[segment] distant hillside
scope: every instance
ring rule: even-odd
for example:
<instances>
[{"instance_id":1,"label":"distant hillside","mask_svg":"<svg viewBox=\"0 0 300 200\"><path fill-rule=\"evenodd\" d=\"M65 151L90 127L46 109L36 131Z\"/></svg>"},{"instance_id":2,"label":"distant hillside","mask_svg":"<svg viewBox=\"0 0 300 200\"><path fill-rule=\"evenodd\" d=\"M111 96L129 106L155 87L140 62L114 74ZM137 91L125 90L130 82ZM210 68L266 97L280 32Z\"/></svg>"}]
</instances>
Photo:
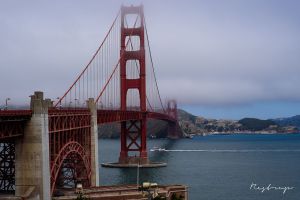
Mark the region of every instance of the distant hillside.
<instances>
[{"instance_id":1,"label":"distant hillside","mask_svg":"<svg viewBox=\"0 0 300 200\"><path fill-rule=\"evenodd\" d=\"M185 135L195 134L199 135L203 135L219 133L233 133L237 132L242 131L242 125L235 120L223 120L209 119L199 116L195 116L185 111L181 110L178 114L179 122L181 128Z\"/></svg>"},{"instance_id":2,"label":"distant hillside","mask_svg":"<svg viewBox=\"0 0 300 200\"><path fill-rule=\"evenodd\" d=\"M253 118L244 118L238 121L237 120L215 119L209 119L202 117L193 115L185 111L181 110L178 113L179 123L185 135L195 134L198 135L223 134L242 133L255 133L259 134L262 133L266 134L271 133L275 134L278 133L293 133L300 132L296 125L300 126L300 116L296 116L299 118L285 119L278 119L282 123L278 123L274 120L264 120Z\"/></svg>"},{"instance_id":3,"label":"distant hillside","mask_svg":"<svg viewBox=\"0 0 300 200\"><path fill-rule=\"evenodd\" d=\"M297 115L292 117L282 118L272 119L272 121L273 121L279 125L282 126L295 126L300 129L300 115Z\"/></svg>"},{"instance_id":4,"label":"distant hillside","mask_svg":"<svg viewBox=\"0 0 300 200\"><path fill-rule=\"evenodd\" d=\"M178 109L178 117L179 121L190 121L194 123L195 123L197 117L181 109Z\"/></svg>"},{"instance_id":5,"label":"distant hillside","mask_svg":"<svg viewBox=\"0 0 300 200\"><path fill-rule=\"evenodd\" d=\"M193 115L183 110L179 109L178 112L178 116L179 124L185 136L192 134L201 135L219 134L246 133L292 133L299 132L300 126L300 115L288 118L273 119L269 120L264 120L253 118L244 118L238 121L237 120L215 119L209 119L202 117ZM148 137L155 138L166 138L168 131L168 127L166 122L157 120L153 120L149 119L147 125L147 129ZM120 123L112 123L110 124L100 125L98 131L101 138L120 138Z\"/></svg>"},{"instance_id":6,"label":"distant hillside","mask_svg":"<svg viewBox=\"0 0 300 200\"><path fill-rule=\"evenodd\" d=\"M270 120L264 120L253 118L244 118L238 121L242 125L245 130L258 131L264 130L264 129L268 128L268 127L273 125L277 125L274 121Z\"/></svg>"}]
</instances>

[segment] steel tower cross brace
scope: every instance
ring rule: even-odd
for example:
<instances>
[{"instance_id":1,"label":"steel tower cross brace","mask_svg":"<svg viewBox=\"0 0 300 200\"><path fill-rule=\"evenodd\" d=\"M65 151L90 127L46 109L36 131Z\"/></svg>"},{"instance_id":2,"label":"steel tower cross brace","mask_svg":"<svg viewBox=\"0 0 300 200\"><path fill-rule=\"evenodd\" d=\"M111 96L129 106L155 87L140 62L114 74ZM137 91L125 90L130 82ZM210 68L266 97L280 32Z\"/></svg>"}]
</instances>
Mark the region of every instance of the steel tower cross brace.
<instances>
[{"instance_id":1,"label":"steel tower cross brace","mask_svg":"<svg viewBox=\"0 0 300 200\"><path fill-rule=\"evenodd\" d=\"M136 89L139 91L140 105L140 111L143 113L140 120L133 120L129 122L121 122L121 150L119 160L120 163L127 163L132 161L132 160L128 153L131 152L139 152L138 160L143 163L148 161L146 146L146 79L145 80L146 73L145 58L144 25L144 20L143 5L139 6L132 6L128 7L124 6L121 7L121 47L120 54L121 58L120 61L120 73L121 95L121 110L126 112L127 108L127 93L129 89ZM135 79L128 79L126 76L126 65L129 60L134 60L138 61L140 67L139 72L140 70L139 77ZM126 42L131 36L135 36L139 37L140 41L140 46L139 50L133 51L135 50L130 51L126 50ZM137 16L140 20L140 27L125 27L125 19L127 14L132 14Z\"/></svg>"}]
</instances>

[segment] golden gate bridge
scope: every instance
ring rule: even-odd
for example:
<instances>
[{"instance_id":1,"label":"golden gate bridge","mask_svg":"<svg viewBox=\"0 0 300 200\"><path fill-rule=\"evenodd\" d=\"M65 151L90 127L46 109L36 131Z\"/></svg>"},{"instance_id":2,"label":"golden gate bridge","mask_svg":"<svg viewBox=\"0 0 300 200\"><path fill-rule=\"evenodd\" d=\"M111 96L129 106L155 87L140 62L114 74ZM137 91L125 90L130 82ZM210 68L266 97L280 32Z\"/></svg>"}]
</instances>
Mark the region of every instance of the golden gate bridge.
<instances>
[{"instance_id":1,"label":"golden gate bridge","mask_svg":"<svg viewBox=\"0 0 300 200\"><path fill-rule=\"evenodd\" d=\"M36 92L31 97L30 110L0 110L0 193L24 194L32 186L36 186L43 197L47 200L47 195L53 195L54 191L68 182L73 183L80 181L86 187L97 186L99 178L98 147L98 125L115 122L120 123L120 150L119 159L116 164L122 166L129 166L133 164L147 165L152 163L148 160L147 147L147 119L153 119L166 121L168 125L168 138L180 138L182 133L179 127L177 119L177 103L173 100L164 105L158 88L143 9L143 6L122 6L114 20L102 43L83 70L63 95L55 100L45 99L42 92ZM137 157L132 155L132 153L138 153Z\"/></svg>"}]
</instances>

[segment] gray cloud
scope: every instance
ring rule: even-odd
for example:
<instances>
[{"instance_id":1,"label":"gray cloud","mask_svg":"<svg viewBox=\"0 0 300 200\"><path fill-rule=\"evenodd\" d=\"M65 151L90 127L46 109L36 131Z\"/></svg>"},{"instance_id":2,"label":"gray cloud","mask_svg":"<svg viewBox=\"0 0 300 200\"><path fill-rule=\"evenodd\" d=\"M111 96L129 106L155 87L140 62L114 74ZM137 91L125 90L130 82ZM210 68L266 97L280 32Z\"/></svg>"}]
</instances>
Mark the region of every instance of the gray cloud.
<instances>
[{"instance_id":1,"label":"gray cloud","mask_svg":"<svg viewBox=\"0 0 300 200\"><path fill-rule=\"evenodd\" d=\"M261 101L300 101L300 69L299 65L300 57L300 16L299 12L300 7L298 1L169 1L156 1L144 1L147 23L161 94L165 97L178 99L181 104L206 105L225 105L246 104ZM61 95L73 81L99 45L110 25L121 3L120 1L92 1L88 3L81 1L53 1L49 2L28 1L24 2L11 1L3 3L0 8L0 23L1 27L0 38L0 100L10 96L15 103L22 103L35 90L44 90L49 97L54 98ZM131 3L135 4L139 1L125 1L125 4Z\"/></svg>"}]
</instances>

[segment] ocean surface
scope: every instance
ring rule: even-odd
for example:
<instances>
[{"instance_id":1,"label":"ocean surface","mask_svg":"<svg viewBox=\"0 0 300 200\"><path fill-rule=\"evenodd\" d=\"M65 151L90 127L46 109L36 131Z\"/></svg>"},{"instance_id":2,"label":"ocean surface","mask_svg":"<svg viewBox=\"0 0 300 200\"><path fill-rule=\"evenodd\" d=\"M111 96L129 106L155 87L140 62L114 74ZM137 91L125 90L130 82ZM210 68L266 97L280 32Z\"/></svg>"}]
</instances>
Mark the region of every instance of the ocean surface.
<instances>
[{"instance_id":1,"label":"ocean surface","mask_svg":"<svg viewBox=\"0 0 300 200\"><path fill-rule=\"evenodd\" d=\"M292 134L290 135L217 135L202 137L195 137L192 139L171 140L167 139L152 139L148 140L148 149L155 147L163 148L170 151L149 151L149 156L152 161L158 161L167 162L167 167L152 169L140 169L140 182L146 181L155 182L159 184L184 184L189 186L189 199L194 200L300 200L300 134ZM137 169L116 169L100 167L100 185L127 184L137 184ZM119 140L113 139L99 139L99 159L100 163L107 162L114 162L118 160L120 145ZM286 187L290 188L283 192Z\"/></svg>"}]
</instances>

